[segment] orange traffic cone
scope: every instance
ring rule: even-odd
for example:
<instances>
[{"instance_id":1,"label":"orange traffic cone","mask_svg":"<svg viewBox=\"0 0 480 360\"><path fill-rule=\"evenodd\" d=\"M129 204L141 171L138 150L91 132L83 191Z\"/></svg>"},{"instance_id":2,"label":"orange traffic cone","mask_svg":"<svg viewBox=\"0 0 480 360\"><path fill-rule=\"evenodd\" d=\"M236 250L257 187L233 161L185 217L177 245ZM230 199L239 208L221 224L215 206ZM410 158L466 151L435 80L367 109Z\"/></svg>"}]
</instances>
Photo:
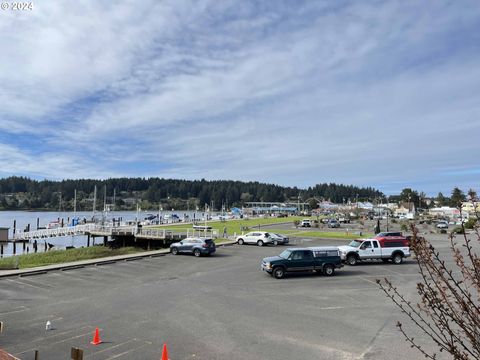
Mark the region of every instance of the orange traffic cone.
<instances>
[{"instance_id":1,"label":"orange traffic cone","mask_svg":"<svg viewBox=\"0 0 480 360\"><path fill-rule=\"evenodd\" d=\"M163 346L163 348L161 360L169 360L168 355L167 347L165 343Z\"/></svg>"},{"instance_id":2,"label":"orange traffic cone","mask_svg":"<svg viewBox=\"0 0 480 360\"><path fill-rule=\"evenodd\" d=\"M102 343L101 338L100 340L99 329L100 328L96 327L93 340L91 343L91 344L96 345L100 345L98 344Z\"/></svg>"}]
</instances>

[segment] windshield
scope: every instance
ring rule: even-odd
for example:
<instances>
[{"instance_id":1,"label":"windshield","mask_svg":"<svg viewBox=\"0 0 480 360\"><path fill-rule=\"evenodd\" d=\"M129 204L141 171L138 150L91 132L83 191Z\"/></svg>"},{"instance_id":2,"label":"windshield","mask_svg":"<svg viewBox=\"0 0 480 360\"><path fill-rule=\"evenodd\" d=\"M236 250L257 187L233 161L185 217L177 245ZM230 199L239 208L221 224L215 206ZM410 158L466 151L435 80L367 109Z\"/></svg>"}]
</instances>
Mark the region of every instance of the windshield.
<instances>
[{"instance_id":1,"label":"windshield","mask_svg":"<svg viewBox=\"0 0 480 360\"><path fill-rule=\"evenodd\" d=\"M360 240L353 240L349 245L349 246L357 248L358 247L364 242Z\"/></svg>"},{"instance_id":2,"label":"windshield","mask_svg":"<svg viewBox=\"0 0 480 360\"><path fill-rule=\"evenodd\" d=\"M284 259L288 259L291 253L291 251L287 250L284 251L278 256Z\"/></svg>"}]
</instances>

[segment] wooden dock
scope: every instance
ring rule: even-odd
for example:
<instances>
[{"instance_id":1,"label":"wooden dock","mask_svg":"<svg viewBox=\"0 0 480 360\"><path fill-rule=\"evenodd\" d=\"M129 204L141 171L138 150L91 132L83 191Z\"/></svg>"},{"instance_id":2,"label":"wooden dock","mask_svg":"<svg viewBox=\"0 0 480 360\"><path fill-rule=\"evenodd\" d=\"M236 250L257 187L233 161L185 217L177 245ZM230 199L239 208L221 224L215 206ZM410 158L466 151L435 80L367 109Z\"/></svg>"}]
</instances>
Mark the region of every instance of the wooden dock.
<instances>
[{"instance_id":1,"label":"wooden dock","mask_svg":"<svg viewBox=\"0 0 480 360\"><path fill-rule=\"evenodd\" d=\"M189 229L186 231L176 231L151 227L129 226L108 226L93 224L80 225L65 227L60 227L52 229L43 229L25 232L19 232L15 233L10 241L15 242L29 241L37 239L41 239L53 237L83 235L95 237L109 237L113 238L132 237L136 239L159 240L165 240L180 239L188 237L203 237L218 238L218 230L210 230Z\"/></svg>"}]
</instances>

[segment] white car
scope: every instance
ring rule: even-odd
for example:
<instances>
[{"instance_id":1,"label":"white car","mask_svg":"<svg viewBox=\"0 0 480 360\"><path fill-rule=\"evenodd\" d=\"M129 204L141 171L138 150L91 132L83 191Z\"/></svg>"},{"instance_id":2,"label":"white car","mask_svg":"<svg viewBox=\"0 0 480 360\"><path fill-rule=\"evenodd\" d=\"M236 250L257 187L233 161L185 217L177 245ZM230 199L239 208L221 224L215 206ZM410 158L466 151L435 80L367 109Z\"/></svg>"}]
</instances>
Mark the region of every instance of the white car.
<instances>
[{"instance_id":1,"label":"white car","mask_svg":"<svg viewBox=\"0 0 480 360\"><path fill-rule=\"evenodd\" d=\"M303 219L301 223L301 227L311 227L311 221L308 219Z\"/></svg>"},{"instance_id":2,"label":"white car","mask_svg":"<svg viewBox=\"0 0 480 360\"><path fill-rule=\"evenodd\" d=\"M250 244L255 244L259 246L262 246L266 244L273 244L274 240L271 235L267 232L257 231L253 231L255 232L250 232L239 236L238 235L236 240L239 245Z\"/></svg>"},{"instance_id":3,"label":"white car","mask_svg":"<svg viewBox=\"0 0 480 360\"><path fill-rule=\"evenodd\" d=\"M448 224L445 220L445 222L441 222L437 223L436 227L439 229L448 229Z\"/></svg>"}]
</instances>

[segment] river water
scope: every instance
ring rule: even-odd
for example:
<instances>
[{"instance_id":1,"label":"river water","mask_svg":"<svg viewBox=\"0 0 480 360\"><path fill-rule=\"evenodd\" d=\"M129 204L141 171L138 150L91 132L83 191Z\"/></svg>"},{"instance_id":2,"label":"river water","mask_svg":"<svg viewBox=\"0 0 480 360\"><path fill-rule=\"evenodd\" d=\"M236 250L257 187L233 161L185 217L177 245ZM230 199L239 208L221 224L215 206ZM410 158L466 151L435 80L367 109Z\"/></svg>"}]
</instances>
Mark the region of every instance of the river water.
<instances>
[{"instance_id":1,"label":"river water","mask_svg":"<svg viewBox=\"0 0 480 360\"><path fill-rule=\"evenodd\" d=\"M13 237L14 220L16 223L16 231L25 231L29 224L31 230L37 230L37 218L40 227L46 227L50 222L63 220L65 227L75 216L82 220L84 219L91 220L93 215L92 212L77 212L76 214L72 212L18 211L0 211L0 227L5 227L9 228L9 240ZM68 246L81 247L87 245L87 236L68 236L66 237L55 237L37 240L38 244L38 252L43 252L45 248L45 243L53 244L55 249L64 249ZM122 222L142 221L150 214L157 215L159 211L110 211L103 217L107 222L113 219L122 219ZM192 211L161 211L161 218L165 222L169 222L168 218L175 213L182 221L186 218L190 220L196 219L200 221L204 220L205 213ZM3 248L3 256L11 256L13 253L13 243L0 243ZM20 254L24 253L22 242L16 244L16 254ZM33 252L33 243L25 243L25 251ZM102 220L103 216L102 212L97 212L94 219ZM207 214L213 217L219 214Z\"/></svg>"}]
</instances>

